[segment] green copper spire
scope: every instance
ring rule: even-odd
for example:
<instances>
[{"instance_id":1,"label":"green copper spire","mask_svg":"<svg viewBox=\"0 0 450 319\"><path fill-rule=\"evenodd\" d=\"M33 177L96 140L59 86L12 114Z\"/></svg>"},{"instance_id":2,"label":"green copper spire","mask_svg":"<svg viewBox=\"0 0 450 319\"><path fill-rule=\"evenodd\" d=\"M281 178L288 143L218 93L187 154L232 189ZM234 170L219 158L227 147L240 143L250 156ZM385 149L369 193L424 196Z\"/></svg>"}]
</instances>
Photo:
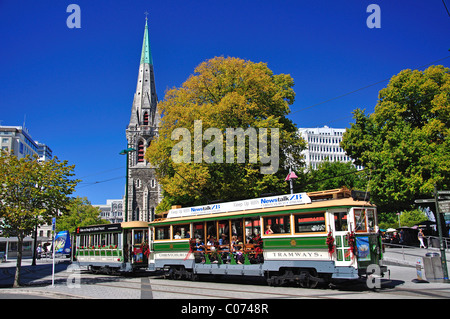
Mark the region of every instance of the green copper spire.
<instances>
[{"instance_id":1,"label":"green copper spire","mask_svg":"<svg viewBox=\"0 0 450 319\"><path fill-rule=\"evenodd\" d=\"M147 63L153 65L152 57L151 53L149 40L148 37L148 32L147 17L146 19L145 30L144 35L142 48L141 59L140 64Z\"/></svg>"}]
</instances>

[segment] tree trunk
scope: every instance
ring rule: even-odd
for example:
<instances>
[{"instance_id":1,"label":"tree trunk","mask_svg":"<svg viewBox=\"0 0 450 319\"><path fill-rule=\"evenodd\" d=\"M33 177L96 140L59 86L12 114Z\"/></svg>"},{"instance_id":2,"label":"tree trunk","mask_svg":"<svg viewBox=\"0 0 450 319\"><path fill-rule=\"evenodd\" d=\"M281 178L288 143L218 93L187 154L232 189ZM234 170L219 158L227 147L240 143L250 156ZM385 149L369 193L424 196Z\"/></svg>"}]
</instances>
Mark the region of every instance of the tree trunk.
<instances>
[{"instance_id":1,"label":"tree trunk","mask_svg":"<svg viewBox=\"0 0 450 319\"><path fill-rule=\"evenodd\" d=\"M13 287L15 288L20 287L20 282L21 264L22 258L23 242L24 236L22 232L19 232L18 235L18 245L16 269L14 282Z\"/></svg>"}]
</instances>

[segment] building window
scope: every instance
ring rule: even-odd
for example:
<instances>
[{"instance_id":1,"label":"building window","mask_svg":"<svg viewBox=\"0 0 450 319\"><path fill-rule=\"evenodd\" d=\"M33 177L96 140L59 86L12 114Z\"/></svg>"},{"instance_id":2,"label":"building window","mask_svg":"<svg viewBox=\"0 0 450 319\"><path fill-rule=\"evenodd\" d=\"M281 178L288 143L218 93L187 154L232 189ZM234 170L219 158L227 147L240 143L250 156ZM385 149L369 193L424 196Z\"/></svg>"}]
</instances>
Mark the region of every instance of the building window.
<instances>
[{"instance_id":1,"label":"building window","mask_svg":"<svg viewBox=\"0 0 450 319\"><path fill-rule=\"evenodd\" d=\"M149 125L149 117L148 112L145 112L144 115L144 119L143 124L145 125Z\"/></svg>"},{"instance_id":2,"label":"building window","mask_svg":"<svg viewBox=\"0 0 450 319\"><path fill-rule=\"evenodd\" d=\"M145 152L144 148L144 144L141 140L138 144L138 162L144 162L144 156Z\"/></svg>"}]
</instances>

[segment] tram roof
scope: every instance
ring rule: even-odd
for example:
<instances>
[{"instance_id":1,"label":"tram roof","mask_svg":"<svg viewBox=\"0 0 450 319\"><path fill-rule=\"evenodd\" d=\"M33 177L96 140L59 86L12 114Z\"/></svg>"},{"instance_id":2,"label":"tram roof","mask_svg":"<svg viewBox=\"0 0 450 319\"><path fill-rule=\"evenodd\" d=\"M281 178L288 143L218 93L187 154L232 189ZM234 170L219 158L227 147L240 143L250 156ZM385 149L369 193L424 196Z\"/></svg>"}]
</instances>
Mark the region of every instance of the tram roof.
<instances>
[{"instance_id":1,"label":"tram roof","mask_svg":"<svg viewBox=\"0 0 450 319\"><path fill-rule=\"evenodd\" d=\"M150 225L169 224L176 224L198 220L212 220L219 219L240 218L252 215L270 215L275 213L280 215L288 213L314 211L319 211L323 209L335 208L366 207L375 208L376 206L367 201L359 201L355 200L351 197L343 198L313 201L311 203L296 205L291 205L263 208L235 211L231 212L217 213L203 214L181 217L165 218L159 219L149 223Z\"/></svg>"},{"instance_id":2,"label":"tram roof","mask_svg":"<svg viewBox=\"0 0 450 319\"><path fill-rule=\"evenodd\" d=\"M143 228L148 227L148 224L150 223L143 221L131 221L129 222L122 222L121 225L122 228Z\"/></svg>"}]
</instances>

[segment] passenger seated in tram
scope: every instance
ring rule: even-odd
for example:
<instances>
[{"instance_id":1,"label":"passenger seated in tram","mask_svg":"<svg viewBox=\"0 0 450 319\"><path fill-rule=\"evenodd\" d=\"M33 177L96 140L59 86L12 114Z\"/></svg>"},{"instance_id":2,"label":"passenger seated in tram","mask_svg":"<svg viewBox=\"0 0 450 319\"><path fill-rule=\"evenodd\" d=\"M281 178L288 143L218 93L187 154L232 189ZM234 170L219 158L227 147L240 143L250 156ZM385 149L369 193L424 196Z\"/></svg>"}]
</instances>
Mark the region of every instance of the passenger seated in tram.
<instances>
[{"instance_id":1,"label":"passenger seated in tram","mask_svg":"<svg viewBox=\"0 0 450 319\"><path fill-rule=\"evenodd\" d=\"M195 240L194 251L194 255L195 261L196 263L203 262L204 262L204 245L200 238L196 238Z\"/></svg>"},{"instance_id":2,"label":"passenger seated in tram","mask_svg":"<svg viewBox=\"0 0 450 319\"><path fill-rule=\"evenodd\" d=\"M229 243L225 234L222 234L220 239L219 240L219 248L221 252L221 257L224 263L228 262L230 259L230 253L229 255L230 248Z\"/></svg>"},{"instance_id":3,"label":"passenger seated in tram","mask_svg":"<svg viewBox=\"0 0 450 319\"><path fill-rule=\"evenodd\" d=\"M211 262L214 263L218 263L219 255L218 251L217 253L218 247L218 242L216 241L214 236L210 235L209 234L207 243L207 247L209 250L209 254L208 256Z\"/></svg>"},{"instance_id":4,"label":"passenger seated in tram","mask_svg":"<svg viewBox=\"0 0 450 319\"><path fill-rule=\"evenodd\" d=\"M244 262L244 256L243 252L244 246L242 241L238 241L238 242L236 246L236 262L239 264L243 264Z\"/></svg>"},{"instance_id":5,"label":"passenger seated in tram","mask_svg":"<svg viewBox=\"0 0 450 319\"><path fill-rule=\"evenodd\" d=\"M266 225L266 229L265 233L266 235L271 234L275 233L274 232L271 228L271 227L270 225Z\"/></svg>"},{"instance_id":6,"label":"passenger seated in tram","mask_svg":"<svg viewBox=\"0 0 450 319\"><path fill-rule=\"evenodd\" d=\"M204 245L200 238L196 238L196 242L195 247L196 245L196 251L204 251Z\"/></svg>"}]
</instances>

